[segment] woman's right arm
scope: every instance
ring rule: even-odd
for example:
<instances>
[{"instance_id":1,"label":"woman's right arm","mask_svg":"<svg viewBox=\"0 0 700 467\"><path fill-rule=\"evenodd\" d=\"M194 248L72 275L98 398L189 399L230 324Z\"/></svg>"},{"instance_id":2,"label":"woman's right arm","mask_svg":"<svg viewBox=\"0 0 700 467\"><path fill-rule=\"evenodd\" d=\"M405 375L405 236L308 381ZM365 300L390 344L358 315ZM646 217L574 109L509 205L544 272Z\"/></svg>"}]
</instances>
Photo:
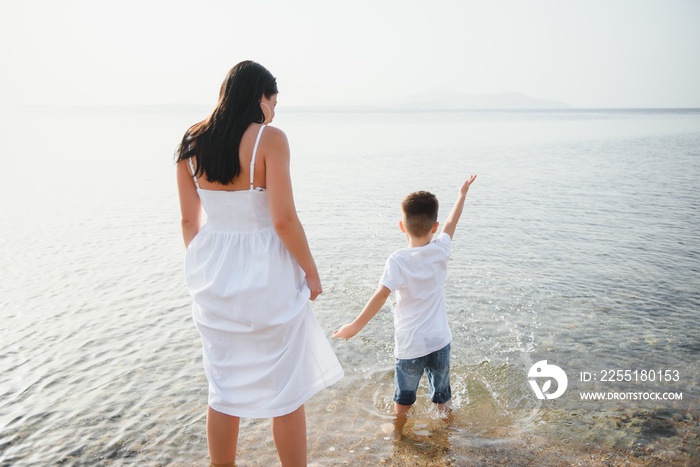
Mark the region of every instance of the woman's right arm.
<instances>
[{"instance_id":1,"label":"woman's right arm","mask_svg":"<svg viewBox=\"0 0 700 467\"><path fill-rule=\"evenodd\" d=\"M320 279L316 265L310 250L305 232L297 214L293 197L293 192L290 173L290 152L286 135L279 129L269 126L263 134L265 145L264 152L266 183L271 218L276 232L284 245L292 255L306 274L306 280L311 293L310 299L315 300L322 291Z\"/></svg>"},{"instance_id":2,"label":"woman's right arm","mask_svg":"<svg viewBox=\"0 0 700 467\"><path fill-rule=\"evenodd\" d=\"M201 202L197 193L195 185L191 175L188 169L186 160L182 160L177 163L177 183L181 216L181 223L183 239L186 247L200 230L202 219L202 215Z\"/></svg>"}]
</instances>

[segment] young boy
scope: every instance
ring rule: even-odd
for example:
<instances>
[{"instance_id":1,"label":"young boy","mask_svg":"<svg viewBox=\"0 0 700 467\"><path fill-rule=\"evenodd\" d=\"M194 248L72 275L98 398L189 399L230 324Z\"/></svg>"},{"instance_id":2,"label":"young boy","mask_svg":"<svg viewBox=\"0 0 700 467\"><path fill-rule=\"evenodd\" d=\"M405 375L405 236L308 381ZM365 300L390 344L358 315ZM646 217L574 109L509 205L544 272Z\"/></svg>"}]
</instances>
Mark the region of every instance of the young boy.
<instances>
[{"instance_id":1,"label":"young boy","mask_svg":"<svg viewBox=\"0 0 700 467\"><path fill-rule=\"evenodd\" d=\"M433 241L433 236L437 229L438 201L433 194L423 191L411 193L402 202L403 215L399 227L406 234L408 247L396 251L388 258L377 290L354 321L333 332L333 337L347 339L354 336L377 314L393 291L397 291L397 303L394 311L396 367L394 397L396 418L393 440L400 440L408 411L416 399L416 393L423 371L427 372L431 398L441 411L450 412L447 404L451 399L451 390L449 380L449 366L451 334L447 321L444 287L451 240L462 212L467 193L477 175L471 175L460 188L458 197L447 218L441 234Z\"/></svg>"}]
</instances>

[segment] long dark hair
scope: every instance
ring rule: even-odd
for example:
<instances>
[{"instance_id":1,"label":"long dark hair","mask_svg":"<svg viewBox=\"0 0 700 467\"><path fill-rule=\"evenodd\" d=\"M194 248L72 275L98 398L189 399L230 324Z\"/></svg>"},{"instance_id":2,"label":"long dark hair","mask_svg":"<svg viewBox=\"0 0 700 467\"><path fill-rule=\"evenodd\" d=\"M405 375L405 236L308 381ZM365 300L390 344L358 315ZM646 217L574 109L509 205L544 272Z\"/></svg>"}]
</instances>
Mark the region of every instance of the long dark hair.
<instances>
[{"instance_id":1,"label":"long dark hair","mask_svg":"<svg viewBox=\"0 0 700 467\"><path fill-rule=\"evenodd\" d=\"M197 169L195 176L206 176L207 181L225 184L231 183L240 173L239 146L244 133L251 123L264 123L265 117L259 104L262 96L269 98L278 93L276 79L265 67L253 61L243 61L234 66L228 73L221 87L218 103L210 116L204 120L190 127L186 132L175 155L177 162L195 157Z\"/></svg>"}]
</instances>

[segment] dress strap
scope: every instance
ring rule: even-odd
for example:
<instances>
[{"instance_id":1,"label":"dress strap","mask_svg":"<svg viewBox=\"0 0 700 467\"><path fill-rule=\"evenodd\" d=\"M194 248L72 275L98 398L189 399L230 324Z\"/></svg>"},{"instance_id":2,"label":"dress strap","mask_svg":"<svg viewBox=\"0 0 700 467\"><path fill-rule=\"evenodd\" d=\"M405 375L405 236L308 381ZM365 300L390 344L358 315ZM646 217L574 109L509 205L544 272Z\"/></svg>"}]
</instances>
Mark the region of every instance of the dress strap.
<instances>
[{"instance_id":1,"label":"dress strap","mask_svg":"<svg viewBox=\"0 0 700 467\"><path fill-rule=\"evenodd\" d=\"M189 157L188 160L192 176L192 177L197 188L198 189L200 189L200 187L197 179L192 161L192 157Z\"/></svg>"},{"instance_id":2,"label":"dress strap","mask_svg":"<svg viewBox=\"0 0 700 467\"><path fill-rule=\"evenodd\" d=\"M262 125L259 130L254 146L250 166L250 190L254 190L254 169L257 151L260 139L263 131L266 125Z\"/></svg>"}]
</instances>

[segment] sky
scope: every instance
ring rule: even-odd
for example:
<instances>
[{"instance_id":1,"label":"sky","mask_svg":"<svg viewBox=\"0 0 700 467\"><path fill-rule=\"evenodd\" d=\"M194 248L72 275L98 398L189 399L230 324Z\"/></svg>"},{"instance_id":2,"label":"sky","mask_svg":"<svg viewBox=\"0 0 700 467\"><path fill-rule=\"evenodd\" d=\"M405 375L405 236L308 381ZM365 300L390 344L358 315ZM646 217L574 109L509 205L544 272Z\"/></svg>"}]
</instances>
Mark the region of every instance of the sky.
<instances>
[{"instance_id":1,"label":"sky","mask_svg":"<svg viewBox=\"0 0 700 467\"><path fill-rule=\"evenodd\" d=\"M241 60L252 59L266 66L278 79L280 105L299 106L369 105L405 99L438 88L466 94L518 92L534 97L564 102L576 108L621 108L700 107L700 0L359 0L347 1L317 0L190 0L0 0L0 106L215 105L221 83L229 69Z\"/></svg>"}]
</instances>

